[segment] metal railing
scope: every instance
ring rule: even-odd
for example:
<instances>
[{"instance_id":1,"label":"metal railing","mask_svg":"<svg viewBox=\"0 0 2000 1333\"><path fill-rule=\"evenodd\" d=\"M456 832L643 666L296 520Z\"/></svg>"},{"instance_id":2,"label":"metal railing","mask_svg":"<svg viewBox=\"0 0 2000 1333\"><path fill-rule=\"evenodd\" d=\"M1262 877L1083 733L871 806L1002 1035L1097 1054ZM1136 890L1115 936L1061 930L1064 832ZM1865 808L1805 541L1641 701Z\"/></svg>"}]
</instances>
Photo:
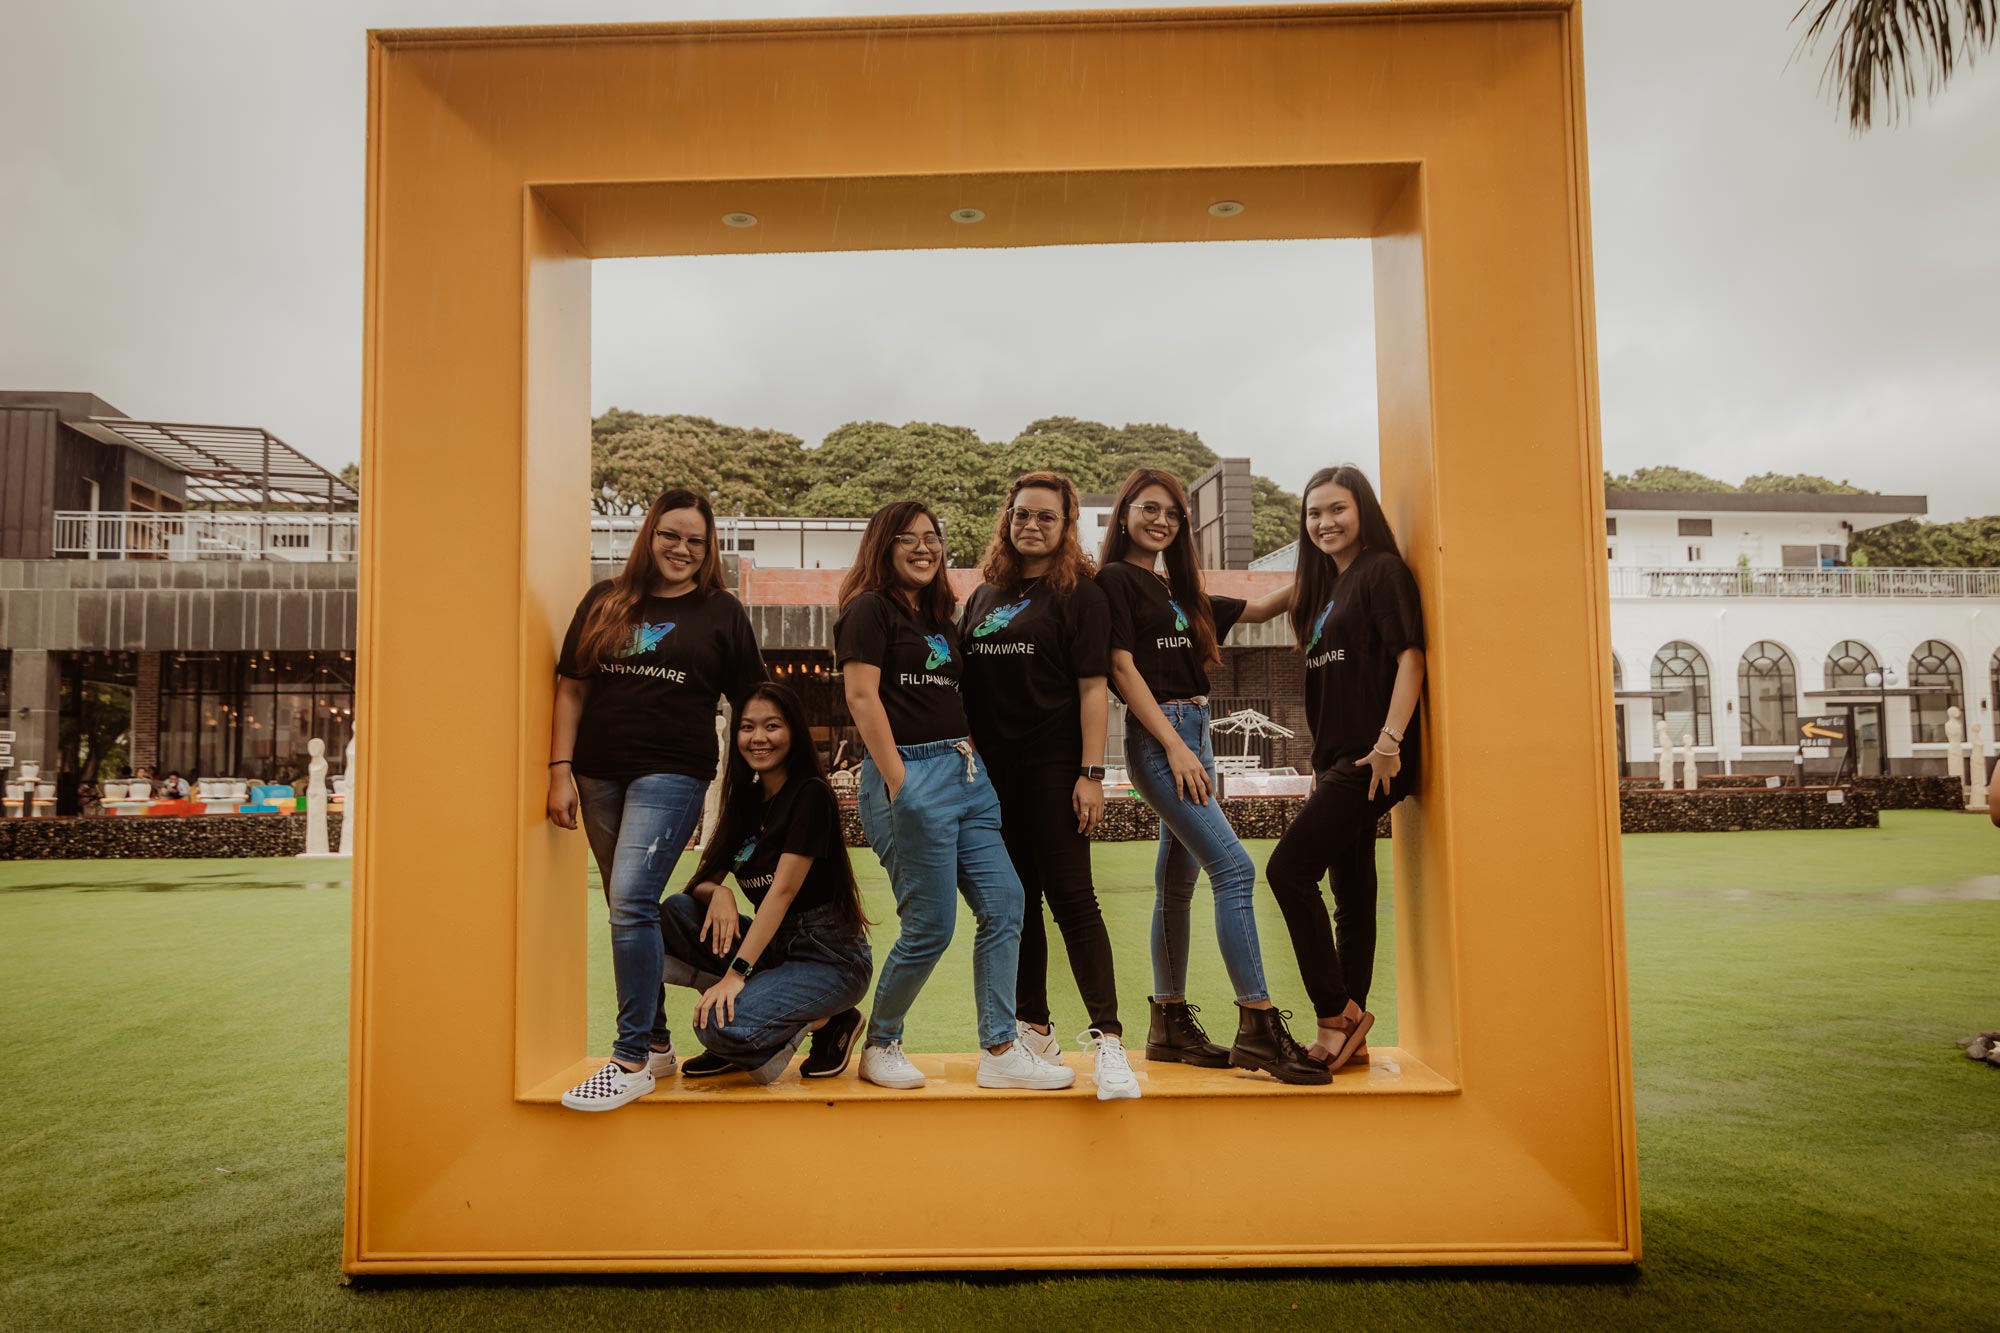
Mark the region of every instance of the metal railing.
<instances>
[{"instance_id":1,"label":"metal railing","mask_svg":"<svg viewBox=\"0 0 2000 1333\"><path fill-rule=\"evenodd\" d=\"M1712 598L1949 598L2000 597L2000 569L1851 567L1828 569L1774 568L1705 569L1622 567L1609 568L1610 597L1614 599Z\"/></svg>"},{"instance_id":2,"label":"metal railing","mask_svg":"<svg viewBox=\"0 0 2000 1333\"><path fill-rule=\"evenodd\" d=\"M213 560L279 560L303 562L348 562L356 559L358 548L358 515L354 513L255 512L249 511L120 512L58 511L54 515L54 552L60 556L90 559Z\"/></svg>"},{"instance_id":3,"label":"metal railing","mask_svg":"<svg viewBox=\"0 0 2000 1333\"><path fill-rule=\"evenodd\" d=\"M280 560L314 562L349 562L358 557L359 514L351 512L335 513L230 511L122 512L57 511L54 515L54 553L61 557L93 559L214 560ZM623 561L644 515L590 515L591 557L594 561ZM865 519L762 519L742 526L741 536L805 532L859 532ZM724 554L738 550L739 524L732 518L718 519L718 536Z\"/></svg>"}]
</instances>

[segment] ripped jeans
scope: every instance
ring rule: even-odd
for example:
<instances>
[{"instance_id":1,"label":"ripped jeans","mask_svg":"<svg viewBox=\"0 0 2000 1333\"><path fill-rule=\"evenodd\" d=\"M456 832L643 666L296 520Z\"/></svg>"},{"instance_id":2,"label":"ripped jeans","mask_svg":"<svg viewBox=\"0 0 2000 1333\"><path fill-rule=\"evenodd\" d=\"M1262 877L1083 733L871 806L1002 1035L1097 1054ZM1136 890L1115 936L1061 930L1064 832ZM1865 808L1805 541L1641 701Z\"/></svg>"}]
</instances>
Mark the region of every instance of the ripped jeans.
<instances>
[{"instance_id":1,"label":"ripped jeans","mask_svg":"<svg viewBox=\"0 0 2000 1333\"><path fill-rule=\"evenodd\" d=\"M613 1053L623 1061L645 1063L650 1049L671 1043L664 1010L664 950L660 930L660 900L665 886L700 817L708 782L680 774L651 774L625 782L576 775L582 824L599 869L608 902L618 1017Z\"/></svg>"}]
</instances>

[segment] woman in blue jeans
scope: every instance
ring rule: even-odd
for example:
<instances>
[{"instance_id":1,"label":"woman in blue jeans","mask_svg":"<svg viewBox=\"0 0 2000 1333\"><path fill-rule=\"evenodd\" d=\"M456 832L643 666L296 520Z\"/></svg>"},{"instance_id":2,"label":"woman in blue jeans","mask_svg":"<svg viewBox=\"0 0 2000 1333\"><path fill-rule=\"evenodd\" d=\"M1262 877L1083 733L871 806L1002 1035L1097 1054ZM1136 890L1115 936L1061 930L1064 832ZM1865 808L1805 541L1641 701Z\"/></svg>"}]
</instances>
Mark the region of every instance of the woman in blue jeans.
<instances>
[{"instance_id":1,"label":"woman in blue jeans","mask_svg":"<svg viewBox=\"0 0 2000 1333\"><path fill-rule=\"evenodd\" d=\"M709 502L690 490L664 492L649 509L621 573L591 588L575 611L558 662L549 769L548 819L562 829L583 826L602 878L609 910L618 1017L612 1056L598 1071L563 1095L563 1105L583 1111L610 1111L652 1091L657 1076L674 1071L676 1058L664 1013L659 897L699 817L716 764L715 715L719 698L739 699L767 676L747 615L724 585Z\"/></svg>"},{"instance_id":2,"label":"woman in blue jeans","mask_svg":"<svg viewBox=\"0 0 2000 1333\"><path fill-rule=\"evenodd\" d=\"M738 710L733 751L722 781L717 829L686 891L667 898L660 917L668 982L701 990L693 1027L706 1051L680 1064L683 1079L741 1072L760 1084L781 1076L808 1031L815 1035L801 1074L808 1078L836 1077L846 1068L863 1020L854 1005L865 994L873 966L864 917L842 833L837 800L824 778L799 697L781 684L755 686ZM755 916L742 915L727 880L732 874Z\"/></svg>"},{"instance_id":3,"label":"woman in blue jeans","mask_svg":"<svg viewBox=\"0 0 2000 1333\"><path fill-rule=\"evenodd\" d=\"M874 513L839 592L834 640L847 703L868 754L862 766L860 811L865 832L890 879L902 928L881 968L859 1076L883 1087L912 1090L926 1081L901 1049L905 1016L951 940L961 893L977 919L973 961L981 1047L976 1083L982 1087L1057 1089L1074 1083L1074 1070L1044 1062L1018 1040L1014 999L1025 896L1001 836L998 798L973 748L960 689L963 665L940 523L925 503L906 499Z\"/></svg>"},{"instance_id":4,"label":"woman in blue jeans","mask_svg":"<svg viewBox=\"0 0 2000 1333\"><path fill-rule=\"evenodd\" d=\"M1165 472L1141 467L1127 477L1116 498L1096 577L1110 607L1111 685L1128 707L1126 755L1131 781L1161 820L1152 947L1155 985L1146 1053L1148 1060L1261 1070L1288 1084L1325 1084L1332 1076L1297 1043L1267 995L1254 914L1255 869L1216 799L1209 723L1207 670L1220 661L1219 644L1238 620L1266 621L1289 606L1288 588L1254 603L1206 594L1187 520L1188 502L1177 480ZM1186 997L1192 898L1198 871L1207 871L1214 900L1217 939L1239 1008L1238 1032L1228 1051L1209 1041Z\"/></svg>"}]
</instances>

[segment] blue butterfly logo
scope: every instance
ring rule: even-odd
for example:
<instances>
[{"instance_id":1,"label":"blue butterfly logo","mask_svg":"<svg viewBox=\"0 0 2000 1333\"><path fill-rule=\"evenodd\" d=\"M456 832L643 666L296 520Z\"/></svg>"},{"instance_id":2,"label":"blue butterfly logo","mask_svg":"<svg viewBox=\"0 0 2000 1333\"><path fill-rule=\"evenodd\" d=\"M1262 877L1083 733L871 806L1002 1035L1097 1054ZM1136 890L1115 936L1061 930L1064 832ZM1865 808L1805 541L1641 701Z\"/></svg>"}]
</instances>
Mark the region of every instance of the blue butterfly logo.
<instances>
[{"instance_id":1,"label":"blue butterfly logo","mask_svg":"<svg viewBox=\"0 0 2000 1333\"><path fill-rule=\"evenodd\" d=\"M665 636L676 627L674 622L662 622L658 624L650 624L643 621L634 628L632 641L623 652L623 656L633 656L652 651L658 647Z\"/></svg>"},{"instance_id":2,"label":"blue butterfly logo","mask_svg":"<svg viewBox=\"0 0 2000 1333\"><path fill-rule=\"evenodd\" d=\"M752 835L735 854L732 864L739 869L751 856L760 841L757 835Z\"/></svg>"},{"instance_id":3,"label":"blue butterfly logo","mask_svg":"<svg viewBox=\"0 0 2000 1333\"><path fill-rule=\"evenodd\" d=\"M1335 599L1329 599L1316 620L1310 637L1306 645L1306 650L1309 654L1319 643L1324 627L1335 605Z\"/></svg>"},{"instance_id":4,"label":"blue butterfly logo","mask_svg":"<svg viewBox=\"0 0 2000 1333\"><path fill-rule=\"evenodd\" d=\"M952 655L944 634L924 635L925 642L930 650L926 665L926 670L933 670L952 661Z\"/></svg>"},{"instance_id":5,"label":"blue butterfly logo","mask_svg":"<svg viewBox=\"0 0 2000 1333\"><path fill-rule=\"evenodd\" d=\"M974 638L984 637L1003 629L1022 611L1030 605L1030 599L1024 598L1017 602L996 608L989 612L972 632Z\"/></svg>"}]
</instances>

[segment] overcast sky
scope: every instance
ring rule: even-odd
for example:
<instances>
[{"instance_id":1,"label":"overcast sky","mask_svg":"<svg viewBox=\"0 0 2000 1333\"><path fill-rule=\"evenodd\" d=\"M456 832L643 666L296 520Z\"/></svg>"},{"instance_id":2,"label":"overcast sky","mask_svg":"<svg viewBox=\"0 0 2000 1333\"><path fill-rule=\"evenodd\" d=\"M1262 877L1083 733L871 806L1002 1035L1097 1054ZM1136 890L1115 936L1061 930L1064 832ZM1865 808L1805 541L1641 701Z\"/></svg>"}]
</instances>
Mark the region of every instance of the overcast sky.
<instances>
[{"instance_id":1,"label":"overcast sky","mask_svg":"<svg viewBox=\"0 0 2000 1333\"><path fill-rule=\"evenodd\" d=\"M1794 59L1793 0L1591 0L1584 9L1605 462L1614 470L1670 462L1735 480L1753 471L1816 471L1885 491L1929 494L1933 518L2000 512L2000 61L1988 58L1903 124L1856 138L1818 90L1819 58ZM11 50L0 102L0 387L93 390L132 416L266 426L331 467L358 457L365 32L370 27L1048 8L1028 0L835 3L420 0L410 3L0 1L0 37ZM1290 486L1334 455L1374 462L1369 283L1363 243L1318 243L604 262L596 269L594 406L692 412L817 438L847 419L944 419L1002 439L1041 414L1178 423Z\"/></svg>"}]
</instances>

